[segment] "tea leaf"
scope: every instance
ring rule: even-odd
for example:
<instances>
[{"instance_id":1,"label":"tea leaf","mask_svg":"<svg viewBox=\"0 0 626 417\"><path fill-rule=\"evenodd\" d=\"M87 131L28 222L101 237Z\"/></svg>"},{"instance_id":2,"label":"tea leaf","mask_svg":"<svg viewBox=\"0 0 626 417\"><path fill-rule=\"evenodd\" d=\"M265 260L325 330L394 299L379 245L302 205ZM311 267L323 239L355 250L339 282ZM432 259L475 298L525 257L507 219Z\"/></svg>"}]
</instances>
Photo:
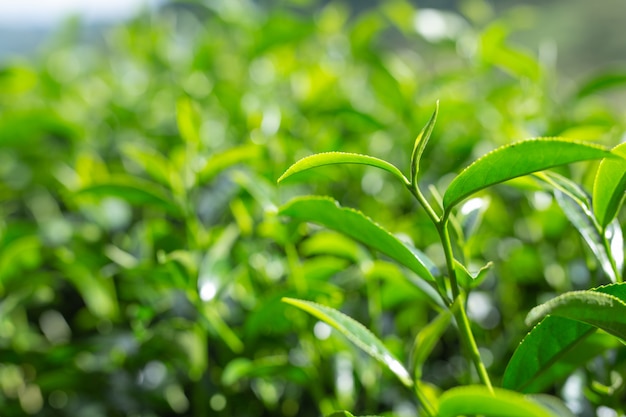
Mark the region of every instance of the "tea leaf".
<instances>
[{"instance_id":1,"label":"tea leaf","mask_svg":"<svg viewBox=\"0 0 626 417\"><path fill-rule=\"evenodd\" d=\"M592 324L583 322L573 318L561 317L553 314L546 317L527 334L514 353L505 371L503 379L503 387L526 392L537 392L559 378L564 376L602 351L614 346L602 336L593 334L595 329ZM604 294L608 294L622 300L626 300L626 284L613 284L596 288L589 291Z\"/></svg>"},{"instance_id":2,"label":"tea leaf","mask_svg":"<svg viewBox=\"0 0 626 417\"><path fill-rule=\"evenodd\" d=\"M527 324L536 322L547 315L559 316L585 323L604 330L609 333L623 340L626 340L626 303L619 298L612 295L596 291L584 290L586 291L574 291L563 294L551 300L532 309L529 313L526 319Z\"/></svg>"},{"instance_id":3,"label":"tea leaf","mask_svg":"<svg viewBox=\"0 0 626 417\"><path fill-rule=\"evenodd\" d=\"M410 185L408 179L403 175L399 169L390 163L381 159L366 155L340 152L328 152L312 155L301 159L291 166L281 175L277 181L279 183L297 173L322 166L337 164L357 164L373 166L384 170L390 173L400 180L406 185Z\"/></svg>"},{"instance_id":4,"label":"tea leaf","mask_svg":"<svg viewBox=\"0 0 626 417\"><path fill-rule=\"evenodd\" d=\"M623 241L619 225L610 226L605 233L598 225L592 212L590 199L584 190L574 182L558 174L546 172L536 175L553 187L556 200L568 219L577 229L598 260L603 270L613 283L621 280L621 268L616 265L623 263ZM610 245L603 233L611 239ZM614 268L613 258L617 260Z\"/></svg>"},{"instance_id":5,"label":"tea leaf","mask_svg":"<svg viewBox=\"0 0 626 417\"><path fill-rule=\"evenodd\" d=\"M295 198L279 209L279 214L284 215L301 220L320 224L344 234L368 246L377 250L409 268L419 276L428 281L435 281L427 266L430 261L420 259L421 253L405 244L387 231L357 210L341 207L335 200L325 197L317 197L311 196Z\"/></svg>"},{"instance_id":6,"label":"tea leaf","mask_svg":"<svg viewBox=\"0 0 626 417\"><path fill-rule=\"evenodd\" d=\"M419 166L423 152L429 140L435 124L439 107L439 102L437 101L435 109L430 119L418 135L415 141L411 159L411 181L413 185L417 184L419 171Z\"/></svg>"},{"instance_id":7,"label":"tea leaf","mask_svg":"<svg viewBox=\"0 0 626 417\"><path fill-rule=\"evenodd\" d=\"M595 179L593 189L593 211L598 222L602 228L606 228L609 223L614 219L623 202L626 188L626 160L622 158L605 158L600 164ZM612 152L621 156L626 157L626 142L614 148Z\"/></svg>"},{"instance_id":8,"label":"tea leaf","mask_svg":"<svg viewBox=\"0 0 626 417\"><path fill-rule=\"evenodd\" d=\"M511 391L499 388L494 388L492 394L486 386L465 386L451 389L445 392L440 398L438 417L455 417L461 415L480 415L498 417L555 417L556 415L529 398L521 394Z\"/></svg>"},{"instance_id":9,"label":"tea leaf","mask_svg":"<svg viewBox=\"0 0 626 417\"><path fill-rule=\"evenodd\" d=\"M527 393L543 391L552 384L570 375L573 371L608 349L618 347L620 344L616 338L606 333L597 333L593 327L584 323L556 316L551 316L545 318L526 335L513 355L504 373L502 387Z\"/></svg>"},{"instance_id":10,"label":"tea leaf","mask_svg":"<svg viewBox=\"0 0 626 417\"><path fill-rule=\"evenodd\" d=\"M561 138L537 138L518 142L500 147L477 160L460 173L450 184L444 195L444 206L447 212L455 205L472 194L489 186L518 177L557 166L579 161L602 158L611 155L608 149L592 144L577 142Z\"/></svg>"},{"instance_id":11,"label":"tea leaf","mask_svg":"<svg viewBox=\"0 0 626 417\"><path fill-rule=\"evenodd\" d=\"M448 327L452 318L452 310L447 309L443 311L433 320L426 326L420 330L416 336L412 352L411 366L414 370L415 378L416 381L422 378L422 368L428 357L445 331Z\"/></svg>"},{"instance_id":12,"label":"tea leaf","mask_svg":"<svg viewBox=\"0 0 626 417\"><path fill-rule=\"evenodd\" d=\"M406 368L391 353L380 340L361 324L348 316L332 308L308 301L301 300L290 298L283 298L283 301L307 312L328 324L340 332L361 349L387 367L390 371L396 375L405 386L411 387L413 382Z\"/></svg>"}]
</instances>

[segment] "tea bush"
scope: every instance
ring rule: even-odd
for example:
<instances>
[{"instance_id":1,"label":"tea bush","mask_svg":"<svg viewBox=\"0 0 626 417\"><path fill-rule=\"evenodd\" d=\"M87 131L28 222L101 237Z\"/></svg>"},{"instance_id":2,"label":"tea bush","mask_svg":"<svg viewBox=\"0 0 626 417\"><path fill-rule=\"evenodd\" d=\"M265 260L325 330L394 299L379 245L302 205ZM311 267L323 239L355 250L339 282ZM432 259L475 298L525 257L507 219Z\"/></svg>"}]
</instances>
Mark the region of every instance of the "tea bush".
<instances>
[{"instance_id":1,"label":"tea bush","mask_svg":"<svg viewBox=\"0 0 626 417\"><path fill-rule=\"evenodd\" d=\"M510 402L523 414L551 415L545 404L564 413L561 399L575 415L622 413L623 334L616 310L573 307L570 292L621 281L623 251L619 210L624 184L620 156L600 161L624 136L623 117L602 92L620 87L624 74L601 73L565 91L551 62L509 40L524 9L497 16L482 1L465 2L460 12L427 10L396 0L356 11L341 2L319 5L296 1L279 6L245 1L175 1L86 41L79 21L69 21L35 58L3 62L0 72L0 210L0 407L3 415L81 416L246 415L319 416L335 412L403 416L463 413L492 415L485 409L462 410L457 403L495 404L497 414ZM552 171L485 189L468 200L461 186L452 202L446 200L462 169L487 152L520 140L539 136L570 138L539 149L518 148L503 166L526 166L514 174L468 186L472 189L559 165ZM332 166L300 170L278 187L277 180L295 162L309 155L333 151ZM577 351L560 344L547 360L539 342L551 338L548 327L572 329ZM618 285L585 293L581 302L622 308ZM517 346L531 328L525 321L530 310L535 321L550 313L520 351ZM599 319L555 316L572 309L599 315ZM549 393L534 402L499 387L526 393ZM299 198L306 194L330 197L361 212L343 209L327 198ZM445 32L429 33L427 21L443 21ZM495 175L499 165L487 159L484 175ZM493 384L497 397L475 384ZM431 117L437 101L440 105L436 125ZM316 319L281 300L314 313Z\"/></svg>"}]
</instances>

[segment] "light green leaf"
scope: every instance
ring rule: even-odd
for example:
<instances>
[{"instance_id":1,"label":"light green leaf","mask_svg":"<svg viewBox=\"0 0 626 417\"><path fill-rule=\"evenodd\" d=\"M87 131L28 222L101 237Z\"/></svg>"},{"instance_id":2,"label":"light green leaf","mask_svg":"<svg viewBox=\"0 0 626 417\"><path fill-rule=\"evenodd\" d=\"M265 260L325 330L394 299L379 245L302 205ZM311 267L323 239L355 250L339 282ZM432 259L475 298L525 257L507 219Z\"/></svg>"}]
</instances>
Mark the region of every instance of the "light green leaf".
<instances>
[{"instance_id":1,"label":"light green leaf","mask_svg":"<svg viewBox=\"0 0 626 417\"><path fill-rule=\"evenodd\" d=\"M328 165L341 164L357 164L373 166L384 170L390 173L400 180L406 185L410 184L407 178L403 175L399 169L390 163L378 158L366 155L340 152L329 152L312 155L304 158L298 161L285 171L278 180L279 183L297 173L314 168Z\"/></svg>"},{"instance_id":2,"label":"light green leaf","mask_svg":"<svg viewBox=\"0 0 626 417\"><path fill-rule=\"evenodd\" d=\"M163 155L155 150L142 147L132 143L122 144L121 150L123 154L139 166L156 181L165 186L169 187L175 191L179 191L183 188L181 176L175 170L169 160Z\"/></svg>"},{"instance_id":3,"label":"light green leaf","mask_svg":"<svg viewBox=\"0 0 626 417\"><path fill-rule=\"evenodd\" d=\"M428 281L435 281L427 265L427 261L420 259L420 252L414 250L357 210L341 207L335 200L325 197L310 196L295 198L279 209L279 214L289 216L296 219L320 224L344 234L390 257L410 269L422 278Z\"/></svg>"},{"instance_id":4,"label":"light green leaf","mask_svg":"<svg viewBox=\"0 0 626 417\"><path fill-rule=\"evenodd\" d=\"M518 177L557 166L590 159L600 159L611 155L608 149L592 144L573 141L561 138L537 138L518 142L498 148L478 159L459 174L450 184L444 195L444 207L448 211L455 205L472 194L489 186L496 184Z\"/></svg>"},{"instance_id":5,"label":"light green leaf","mask_svg":"<svg viewBox=\"0 0 626 417\"><path fill-rule=\"evenodd\" d=\"M593 325L570 318L551 315L546 317L527 334L514 353L505 371L503 378L503 388L527 392L538 392L557 380L566 376L578 367L605 350L615 346L617 339L604 333L594 333L595 329ZM607 294L626 301L626 284L613 284L590 290L598 293Z\"/></svg>"},{"instance_id":6,"label":"light green leaf","mask_svg":"<svg viewBox=\"0 0 626 417\"><path fill-rule=\"evenodd\" d=\"M429 140L435 124L438 113L439 106L439 102L437 101L435 109L430 119L418 135L415 141L411 159L411 180L413 185L417 184L418 178L420 161L424 150Z\"/></svg>"},{"instance_id":7,"label":"light green leaf","mask_svg":"<svg viewBox=\"0 0 626 417\"><path fill-rule=\"evenodd\" d=\"M200 138L199 134L201 121L201 117L199 112L189 97L180 97L176 104L176 117L179 131L183 140L190 145L197 146L200 142Z\"/></svg>"},{"instance_id":8,"label":"light green leaf","mask_svg":"<svg viewBox=\"0 0 626 417\"><path fill-rule=\"evenodd\" d=\"M593 211L598 222L602 228L606 228L610 222L614 219L622 204L624 199L626 187L626 158L626 142L614 148L612 152L623 158L605 158L600 164L595 179L593 189Z\"/></svg>"},{"instance_id":9,"label":"light green leaf","mask_svg":"<svg viewBox=\"0 0 626 417\"><path fill-rule=\"evenodd\" d=\"M117 197L131 204L142 206L146 205L160 208L171 214L176 215L180 215L180 209L174 202L172 197L168 193L152 183L131 177L121 176L110 179L105 182L93 184L85 187L77 191L76 195L80 196L109 197Z\"/></svg>"},{"instance_id":10,"label":"light green leaf","mask_svg":"<svg viewBox=\"0 0 626 417\"><path fill-rule=\"evenodd\" d=\"M445 392L440 398L438 417L454 417L464 415L482 415L488 417L556 417L558 416L536 402L522 394L516 392L498 388L494 388L492 393L484 386L464 386L451 389Z\"/></svg>"},{"instance_id":11,"label":"light green leaf","mask_svg":"<svg viewBox=\"0 0 626 417\"><path fill-rule=\"evenodd\" d=\"M621 266L623 262L623 240L619 224L609 226L605 232L597 223L591 208L591 202L586 192L574 182L556 173L544 172L535 175L552 187L557 202L569 220L577 229L599 262L603 270L613 283L621 280ZM614 260L620 266L615 268L613 264ZM603 233L609 238L604 238Z\"/></svg>"},{"instance_id":12,"label":"light green leaf","mask_svg":"<svg viewBox=\"0 0 626 417\"><path fill-rule=\"evenodd\" d=\"M576 98L581 98L600 92L618 87L623 87L626 83L626 72L623 70L616 70L614 69L594 76L582 84L582 86L577 90Z\"/></svg>"},{"instance_id":13,"label":"light green leaf","mask_svg":"<svg viewBox=\"0 0 626 417\"><path fill-rule=\"evenodd\" d=\"M567 318L588 324L601 329L623 340L626 340L626 303L616 296L596 291L584 290L586 291L574 291L563 294L551 300L532 309L527 316L526 321L529 325L540 320L548 314Z\"/></svg>"},{"instance_id":14,"label":"light green leaf","mask_svg":"<svg viewBox=\"0 0 626 417\"><path fill-rule=\"evenodd\" d=\"M380 340L361 324L348 316L332 308L308 301L301 300L290 298L283 298L283 301L299 308L307 312L328 324L337 330L369 355L387 367L390 371L396 375L405 386L411 387L413 382L408 372L401 362L395 358Z\"/></svg>"},{"instance_id":15,"label":"light green leaf","mask_svg":"<svg viewBox=\"0 0 626 417\"><path fill-rule=\"evenodd\" d=\"M454 259L454 266L458 282L465 289L470 289L475 288L482 283L487 276L489 271L493 265L493 263L489 262L474 273L469 272L467 268L463 264Z\"/></svg>"}]
</instances>

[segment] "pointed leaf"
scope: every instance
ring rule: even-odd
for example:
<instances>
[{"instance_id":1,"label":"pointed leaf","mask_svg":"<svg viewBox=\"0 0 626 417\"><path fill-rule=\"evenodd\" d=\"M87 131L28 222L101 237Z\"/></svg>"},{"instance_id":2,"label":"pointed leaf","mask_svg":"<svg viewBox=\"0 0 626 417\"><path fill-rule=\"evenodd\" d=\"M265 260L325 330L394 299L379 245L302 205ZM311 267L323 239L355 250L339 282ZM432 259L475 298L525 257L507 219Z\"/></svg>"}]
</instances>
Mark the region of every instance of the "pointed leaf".
<instances>
[{"instance_id":1,"label":"pointed leaf","mask_svg":"<svg viewBox=\"0 0 626 417\"><path fill-rule=\"evenodd\" d=\"M348 316L332 308L312 302L290 298L283 298L283 301L301 309L323 321L337 330L358 346L362 350L387 367L390 371L396 375L405 386L411 387L413 382L406 368L391 353L380 340L361 324Z\"/></svg>"},{"instance_id":2,"label":"pointed leaf","mask_svg":"<svg viewBox=\"0 0 626 417\"><path fill-rule=\"evenodd\" d=\"M611 246L603 235L603 231L597 223L591 208L591 203L588 195L582 188L572 181L558 174L545 172L536 175L553 188L556 200L569 220L577 229L598 260L605 274L614 282L621 281L620 269L613 268L613 253L617 254L618 260L623 260L623 248L621 230L618 225L616 231L615 226L611 226L605 233L611 237L615 250L611 250Z\"/></svg>"},{"instance_id":3,"label":"pointed leaf","mask_svg":"<svg viewBox=\"0 0 626 417\"><path fill-rule=\"evenodd\" d=\"M584 291L574 291L563 294L551 300L532 309L529 313L526 319L527 324L531 324L540 320L548 314L567 318L588 324L601 329L623 340L626 340L626 303L618 298L612 295L595 291L586 290Z\"/></svg>"},{"instance_id":4,"label":"pointed leaf","mask_svg":"<svg viewBox=\"0 0 626 417\"><path fill-rule=\"evenodd\" d=\"M600 164L595 178L593 190L593 210L597 220L601 227L605 228L615 217L624 200L626 185L626 159L620 158L606 158ZM626 142L614 148L612 152L626 158Z\"/></svg>"},{"instance_id":5,"label":"pointed leaf","mask_svg":"<svg viewBox=\"0 0 626 417\"><path fill-rule=\"evenodd\" d=\"M540 391L553 382L567 375L576 368L603 351L614 346L606 340L606 334L594 334L595 329L592 325L569 318L561 317L554 314L546 317L527 334L514 353L505 371L503 378L503 388L527 392L536 392ZM612 284L591 290L591 291L614 296L622 300L626 300L626 284Z\"/></svg>"},{"instance_id":6,"label":"pointed leaf","mask_svg":"<svg viewBox=\"0 0 626 417\"><path fill-rule=\"evenodd\" d=\"M480 415L498 417L555 417L557 416L541 405L525 396L516 392L497 388L494 388L492 393L484 386L465 386L451 389L445 392L440 398L439 410L438 417L454 417L462 415Z\"/></svg>"},{"instance_id":7,"label":"pointed leaf","mask_svg":"<svg viewBox=\"0 0 626 417\"><path fill-rule=\"evenodd\" d=\"M357 164L373 166L384 170L392 174L406 185L410 184L408 180L399 169L390 163L381 159L366 155L340 152L328 152L312 155L304 158L298 161L286 170L277 181L279 183L297 173L322 166L337 164Z\"/></svg>"},{"instance_id":8,"label":"pointed leaf","mask_svg":"<svg viewBox=\"0 0 626 417\"><path fill-rule=\"evenodd\" d=\"M357 210L341 207L335 200L325 197L300 197L292 200L279 209L279 214L305 221L317 223L342 233L370 247L379 251L407 267L427 281L435 281L427 265L427 261L420 259L420 252L414 250Z\"/></svg>"},{"instance_id":9,"label":"pointed leaf","mask_svg":"<svg viewBox=\"0 0 626 417\"><path fill-rule=\"evenodd\" d=\"M454 266L458 282L465 289L471 289L475 288L481 284L487 276L489 271L493 265L493 263L489 262L478 270L476 273L470 273L464 265L455 259L454 262Z\"/></svg>"},{"instance_id":10,"label":"pointed leaf","mask_svg":"<svg viewBox=\"0 0 626 417\"><path fill-rule=\"evenodd\" d=\"M439 103L437 100L435 109L430 119L418 135L415 141L411 159L411 180L413 185L417 184L419 171L419 166L423 152L429 140L435 124L439 108Z\"/></svg>"},{"instance_id":11,"label":"pointed leaf","mask_svg":"<svg viewBox=\"0 0 626 417\"><path fill-rule=\"evenodd\" d=\"M585 160L598 159L611 155L608 149L592 144L573 141L561 138L537 138L518 142L498 148L480 158L460 173L450 184L444 195L444 206L448 212L453 206L472 194L489 186L518 177L557 166Z\"/></svg>"}]
</instances>

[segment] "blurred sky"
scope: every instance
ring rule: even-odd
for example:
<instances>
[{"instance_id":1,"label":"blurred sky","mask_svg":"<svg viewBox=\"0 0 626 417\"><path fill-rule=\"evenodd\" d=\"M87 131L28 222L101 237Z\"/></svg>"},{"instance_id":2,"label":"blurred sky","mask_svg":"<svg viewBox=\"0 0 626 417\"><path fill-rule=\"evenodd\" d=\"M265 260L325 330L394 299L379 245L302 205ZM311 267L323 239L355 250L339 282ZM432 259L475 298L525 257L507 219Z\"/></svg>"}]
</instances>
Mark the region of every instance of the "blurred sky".
<instances>
[{"instance_id":1,"label":"blurred sky","mask_svg":"<svg viewBox=\"0 0 626 417\"><path fill-rule=\"evenodd\" d=\"M97 23L120 20L132 15L140 8L146 5L153 5L159 3L159 0L0 0L0 28L4 29L32 27L43 28L55 26L68 16L73 15L80 15L85 21Z\"/></svg>"}]
</instances>

